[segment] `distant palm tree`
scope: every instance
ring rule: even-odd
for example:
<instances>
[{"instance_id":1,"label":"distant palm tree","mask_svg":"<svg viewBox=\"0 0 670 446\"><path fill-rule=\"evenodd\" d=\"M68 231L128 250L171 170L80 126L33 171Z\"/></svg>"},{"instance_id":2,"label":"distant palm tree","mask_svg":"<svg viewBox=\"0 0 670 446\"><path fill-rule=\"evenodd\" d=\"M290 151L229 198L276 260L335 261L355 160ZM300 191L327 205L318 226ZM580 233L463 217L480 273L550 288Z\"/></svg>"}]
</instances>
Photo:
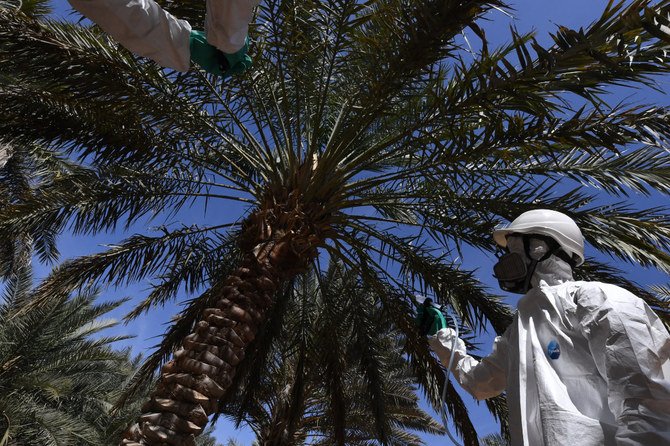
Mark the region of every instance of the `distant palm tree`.
<instances>
[{"instance_id":1,"label":"distant palm tree","mask_svg":"<svg viewBox=\"0 0 670 446\"><path fill-rule=\"evenodd\" d=\"M284 294L278 297L279 310L273 316L281 320L273 325L278 331L271 349L262 352L252 351L253 363L269 364L268 368L251 373L219 406L223 414L248 424L257 435L257 444L261 446L282 445L364 445L385 444L422 445L422 440L412 431L439 434L443 432L441 426L418 406L414 377L407 359L403 357L400 334L380 308L380 297L372 290L366 289L360 278L340 265L332 264L326 272L305 274L298 277Z\"/></svg>"},{"instance_id":2,"label":"distant palm tree","mask_svg":"<svg viewBox=\"0 0 670 446\"><path fill-rule=\"evenodd\" d=\"M507 446L510 444L508 440L499 434L491 434L483 438L482 441L483 446Z\"/></svg>"},{"instance_id":3,"label":"distant palm tree","mask_svg":"<svg viewBox=\"0 0 670 446\"><path fill-rule=\"evenodd\" d=\"M75 445L109 446L118 443L127 425L140 414L140 407L151 389L149 385L137 394L142 397L129 402L123 410L113 412L112 409L123 388L123 383L130 381L138 369L139 360L130 361L128 350L118 351L112 349L111 344L126 337L104 337L100 332L117 324L114 320L102 318L124 302L120 301L95 304L96 293L83 292L72 298L65 296L54 296L46 303L34 306L34 294L29 269L24 268L5 283L0 312L0 446L30 446ZM198 438L197 446L216 446L210 431Z\"/></svg>"},{"instance_id":4,"label":"distant palm tree","mask_svg":"<svg viewBox=\"0 0 670 446\"><path fill-rule=\"evenodd\" d=\"M205 430L196 440L196 446L224 446L223 444L218 442L216 438L213 435L213 425L209 425ZM230 446L232 445L226 444L226 446Z\"/></svg>"},{"instance_id":5,"label":"distant palm tree","mask_svg":"<svg viewBox=\"0 0 670 446\"><path fill-rule=\"evenodd\" d=\"M229 439L225 445L226 446L244 446L236 440L234 439ZM257 446L255 443L251 446Z\"/></svg>"},{"instance_id":6,"label":"distant palm tree","mask_svg":"<svg viewBox=\"0 0 670 446\"><path fill-rule=\"evenodd\" d=\"M6 283L0 310L0 415L0 437L6 436L7 445L32 446L75 444L103 445L104 441L102 421L114 401L109 398L113 389L129 375L130 369L127 353L112 350L110 344L125 337L99 335L100 331L115 325L115 321L100 319L123 303L123 300L94 305L95 294L84 291L71 299L66 295L55 295L35 306L30 273L25 269Z\"/></svg>"},{"instance_id":7,"label":"distant palm tree","mask_svg":"<svg viewBox=\"0 0 670 446\"><path fill-rule=\"evenodd\" d=\"M1 140L0 145L0 210L11 204L18 204L24 201L43 185L49 182L58 174L59 170L57 166L49 164L50 156L40 157L39 150L30 150L40 144L34 140L27 142L15 144L10 140ZM19 269L29 267L32 255L36 254L42 262L51 262L58 259L58 251L55 245L55 235L46 225L43 229L43 233L37 244L33 247L33 239L30 234L24 231L18 231L4 237L0 241L0 279L6 279L17 273ZM0 10L5 9L14 10L19 7L21 12L33 18L39 18L51 13L50 0L0 0Z\"/></svg>"},{"instance_id":8,"label":"distant palm tree","mask_svg":"<svg viewBox=\"0 0 670 446\"><path fill-rule=\"evenodd\" d=\"M14 156L13 147L3 144L0 147L0 207L5 207L10 204L18 202L30 191L29 180L18 156ZM30 248L30 238L28 234L22 233L17 233L0 241L0 277L7 278L14 274L23 265L30 262L29 254L33 251Z\"/></svg>"},{"instance_id":9,"label":"distant palm tree","mask_svg":"<svg viewBox=\"0 0 670 446\"><path fill-rule=\"evenodd\" d=\"M558 27L551 47L540 46L531 34L512 33L509 45L489 50L481 24L484 14L505 5L496 0L371 0L268 0L261 6L251 35L255 66L247 75L220 83L196 70L183 74L169 73L124 51L94 29L77 24L40 21L6 10L0 12L0 139L22 147L34 144L63 172L27 200L0 209L0 237L28 233L35 244L46 243L56 230L89 235L159 220L158 234L135 234L101 252L69 261L54 271L40 289L41 296L69 292L90 281L118 285L148 278L152 290L129 316L134 317L185 292L195 297L168 331L158 353L150 358L137 381L149 380L161 365L160 380L127 444L192 444L223 396L238 391L241 371L250 369L247 351L267 348L256 338L276 321L278 291L288 281L329 256L353 271L381 298L379 305L403 334L413 372L436 407L441 371L411 322L413 293L426 288L476 330L488 323L501 333L510 321L510 311L449 253L469 246L491 255L496 251L489 234L496 224L539 206L563 211L578 220L590 245L613 256L670 272L670 227L665 209L641 209L628 193L670 192L668 110L654 106L607 105L606 91L612 85L653 85L652 77L669 70L667 22L670 1L610 2L599 20L579 31ZM447 404L466 443L477 444L477 434L456 391L451 387ZM197 25L204 19L203 1L164 2L173 12ZM468 54L456 41L467 27L482 40L477 54ZM590 259L588 277L610 277L612 272ZM195 219L183 227L169 223L174 217ZM193 217L201 209L216 210L214 217Z\"/></svg>"}]
</instances>

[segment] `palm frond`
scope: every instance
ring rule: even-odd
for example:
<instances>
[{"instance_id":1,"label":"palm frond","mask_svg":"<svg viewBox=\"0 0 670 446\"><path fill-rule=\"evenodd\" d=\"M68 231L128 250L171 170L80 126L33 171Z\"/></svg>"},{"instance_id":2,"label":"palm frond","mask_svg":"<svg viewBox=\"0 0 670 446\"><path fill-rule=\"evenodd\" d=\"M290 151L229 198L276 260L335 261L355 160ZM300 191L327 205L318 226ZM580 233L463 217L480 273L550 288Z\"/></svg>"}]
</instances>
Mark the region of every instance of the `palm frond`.
<instances>
[{"instance_id":1,"label":"palm frond","mask_svg":"<svg viewBox=\"0 0 670 446\"><path fill-rule=\"evenodd\" d=\"M101 444L106 440L106 434L99 421L107 418L114 388L127 370L127 353L114 351L109 347L116 341L128 338L125 336L99 336L100 331L116 325L115 321L101 318L123 304L124 300L95 304L97 293L92 291L73 296L55 294L46 305L30 306L36 295L32 289L30 270L25 270L23 275L5 284L4 298L0 310L0 362L3 366L0 375L0 409L8 421L7 432L12 443L41 445L78 443Z\"/></svg>"}]
</instances>

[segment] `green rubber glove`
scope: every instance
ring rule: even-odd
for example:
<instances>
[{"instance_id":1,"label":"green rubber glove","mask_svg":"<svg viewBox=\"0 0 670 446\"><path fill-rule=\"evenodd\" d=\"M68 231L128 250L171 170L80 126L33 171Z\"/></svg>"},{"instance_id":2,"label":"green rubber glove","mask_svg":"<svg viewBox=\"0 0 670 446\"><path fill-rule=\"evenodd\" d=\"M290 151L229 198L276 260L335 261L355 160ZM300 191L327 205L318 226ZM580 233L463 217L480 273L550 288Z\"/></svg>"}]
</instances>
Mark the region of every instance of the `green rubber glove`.
<instances>
[{"instance_id":1,"label":"green rubber glove","mask_svg":"<svg viewBox=\"0 0 670 446\"><path fill-rule=\"evenodd\" d=\"M192 30L190 34L190 49L191 61L198 65L207 72L224 78L233 75L239 74L251 67L252 60L246 53L248 49L248 37L244 45L238 52L231 54L227 54L222 52L212 45L208 43L204 32L195 30Z\"/></svg>"},{"instance_id":2,"label":"green rubber glove","mask_svg":"<svg viewBox=\"0 0 670 446\"><path fill-rule=\"evenodd\" d=\"M441 311L431 306L426 307L422 305L418 308L416 322L422 334L431 336L436 334L441 328L447 328L446 320Z\"/></svg>"},{"instance_id":3,"label":"green rubber glove","mask_svg":"<svg viewBox=\"0 0 670 446\"><path fill-rule=\"evenodd\" d=\"M245 40L245 43L243 47L235 53L232 54L222 53L228 61L229 68L224 75L234 75L241 74L252 66L252 59L247 55L248 47L248 36Z\"/></svg>"}]
</instances>

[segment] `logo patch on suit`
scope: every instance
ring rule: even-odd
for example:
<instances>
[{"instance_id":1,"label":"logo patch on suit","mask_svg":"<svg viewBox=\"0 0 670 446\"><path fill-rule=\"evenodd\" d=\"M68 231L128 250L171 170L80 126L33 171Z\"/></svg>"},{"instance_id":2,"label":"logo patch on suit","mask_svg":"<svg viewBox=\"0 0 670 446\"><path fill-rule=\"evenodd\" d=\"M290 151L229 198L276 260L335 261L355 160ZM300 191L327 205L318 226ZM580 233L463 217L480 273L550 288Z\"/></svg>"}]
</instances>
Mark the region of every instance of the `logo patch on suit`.
<instances>
[{"instance_id":1,"label":"logo patch on suit","mask_svg":"<svg viewBox=\"0 0 670 446\"><path fill-rule=\"evenodd\" d=\"M559 358L560 354L560 346L556 340L553 340L548 343L547 348L547 355L550 359L555 360Z\"/></svg>"}]
</instances>

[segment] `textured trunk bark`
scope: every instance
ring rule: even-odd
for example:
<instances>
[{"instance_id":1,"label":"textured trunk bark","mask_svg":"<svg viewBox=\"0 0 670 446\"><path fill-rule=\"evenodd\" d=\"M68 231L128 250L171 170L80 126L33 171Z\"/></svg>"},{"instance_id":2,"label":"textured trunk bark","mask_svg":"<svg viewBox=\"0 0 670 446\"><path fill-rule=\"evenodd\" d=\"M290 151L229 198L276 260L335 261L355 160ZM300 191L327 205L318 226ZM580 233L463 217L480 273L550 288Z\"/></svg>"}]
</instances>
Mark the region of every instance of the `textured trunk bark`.
<instances>
[{"instance_id":1,"label":"textured trunk bark","mask_svg":"<svg viewBox=\"0 0 670 446\"><path fill-rule=\"evenodd\" d=\"M162 369L159 381L149 401L143 406L141 418L125 434L120 444L126 446L194 446L196 436L202 432L208 421L208 416L215 411L219 399L230 385L237 366L244 357L244 350L254 338L265 319L267 309L271 307L274 294L281 282L281 277L267 255L261 260L250 254L244 259L240 268L226 278L220 289L221 296L214 307L205 310L193 333L184 339L182 347Z\"/></svg>"}]
</instances>

